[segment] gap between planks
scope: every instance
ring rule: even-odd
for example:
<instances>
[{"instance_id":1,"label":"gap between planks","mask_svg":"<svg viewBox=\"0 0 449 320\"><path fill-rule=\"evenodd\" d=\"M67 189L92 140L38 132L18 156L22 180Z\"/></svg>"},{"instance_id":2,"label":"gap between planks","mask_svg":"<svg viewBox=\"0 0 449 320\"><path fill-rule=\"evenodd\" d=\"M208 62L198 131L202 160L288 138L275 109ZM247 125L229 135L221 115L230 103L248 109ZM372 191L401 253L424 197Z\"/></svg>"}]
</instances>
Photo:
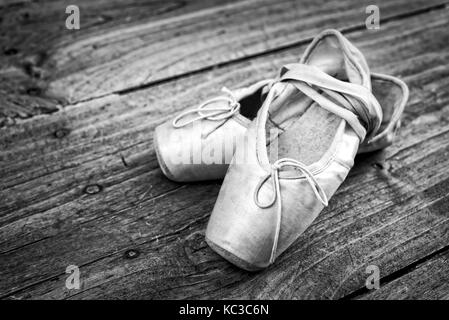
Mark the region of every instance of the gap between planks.
<instances>
[{"instance_id":1,"label":"gap between planks","mask_svg":"<svg viewBox=\"0 0 449 320\"><path fill-rule=\"evenodd\" d=\"M298 41L279 46L256 53L245 55L241 57L223 62L216 63L202 68L166 77L153 81L147 82L147 83L109 92L101 95L91 97L84 99L80 99L69 104L63 104L63 107L69 107L81 103L89 102L116 94L119 95L124 95L174 81L180 80L191 76L232 65L247 61L253 59L281 52L299 47L309 43L313 40L313 37L307 37ZM449 2L438 4L408 12L401 13L381 18L380 23L387 23L393 21L404 19L418 15L425 14L437 10L445 9L449 6ZM339 31L346 35L359 31L362 31L366 29L365 24L356 24L351 26L339 28ZM49 116L52 114L46 114L43 116Z\"/></svg>"},{"instance_id":2,"label":"gap between planks","mask_svg":"<svg viewBox=\"0 0 449 320\"><path fill-rule=\"evenodd\" d=\"M435 251L424 257L400 269L381 278L379 282L381 286L386 285L410 273L424 265L429 261L435 258L449 252L449 245ZM372 291L365 287L361 288L350 293L339 299L343 300L360 299L364 298L367 294Z\"/></svg>"}]
</instances>

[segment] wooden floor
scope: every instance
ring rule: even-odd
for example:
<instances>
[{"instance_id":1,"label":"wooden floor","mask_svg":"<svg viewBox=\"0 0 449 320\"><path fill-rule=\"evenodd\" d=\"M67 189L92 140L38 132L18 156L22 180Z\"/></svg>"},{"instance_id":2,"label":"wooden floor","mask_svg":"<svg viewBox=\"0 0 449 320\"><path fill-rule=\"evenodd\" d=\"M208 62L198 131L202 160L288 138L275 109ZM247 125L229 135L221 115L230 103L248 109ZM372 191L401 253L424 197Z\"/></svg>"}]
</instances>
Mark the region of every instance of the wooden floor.
<instances>
[{"instance_id":1,"label":"wooden floor","mask_svg":"<svg viewBox=\"0 0 449 320\"><path fill-rule=\"evenodd\" d=\"M370 299L449 298L449 4L438 0L404 0L376 1L381 13L381 30L367 30L365 9L372 1L349 0L337 1L252 0L237 2L229 0L148 1L144 0L112 1L36 1L12 0L0 5L0 297L10 299L85 299L96 298L163 299L169 298ZM178 184L165 179L158 166L152 142L154 127L186 108L217 94L223 85L234 88L274 75L282 64L297 61L312 37L325 28L338 28L363 51L373 71L389 73L405 80L411 91L397 142L385 151L359 157L350 175L312 226L266 271L249 274L232 266L209 249L204 240L204 230L220 187L220 181L194 184ZM65 29L66 6L76 2L80 6L81 30ZM80 267L81 286L79 290L66 288L66 268L69 264ZM365 288L368 265L379 266L381 282L379 291Z\"/></svg>"}]
</instances>

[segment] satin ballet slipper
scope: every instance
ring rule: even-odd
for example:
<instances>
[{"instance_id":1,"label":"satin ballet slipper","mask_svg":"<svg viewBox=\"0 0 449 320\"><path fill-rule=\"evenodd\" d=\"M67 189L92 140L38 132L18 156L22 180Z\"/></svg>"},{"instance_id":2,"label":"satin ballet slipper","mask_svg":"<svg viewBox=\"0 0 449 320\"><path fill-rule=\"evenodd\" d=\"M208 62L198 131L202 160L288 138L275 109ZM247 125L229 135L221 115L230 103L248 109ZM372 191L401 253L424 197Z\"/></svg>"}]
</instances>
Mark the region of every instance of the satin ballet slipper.
<instances>
[{"instance_id":1,"label":"satin ballet slipper","mask_svg":"<svg viewBox=\"0 0 449 320\"><path fill-rule=\"evenodd\" d=\"M268 89L273 80L268 79L256 83L248 87L237 89L232 91L224 88L225 95L210 99L206 101L196 108L187 109L173 119L158 126L155 131L153 140L158 161L161 169L165 176L174 181L185 182L208 180L223 178L234 153L236 142L241 140L251 121L256 115L260 107L264 88Z\"/></svg>"},{"instance_id":2,"label":"satin ballet slipper","mask_svg":"<svg viewBox=\"0 0 449 320\"><path fill-rule=\"evenodd\" d=\"M247 143L243 146L238 146L225 178L206 230L206 242L219 254L232 263L244 269L252 271L267 267L299 237L316 218L345 179L354 162L359 146L364 143L369 144L381 128L383 118L381 106L371 91L371 78L368 66L362 54L337 31L329 30L319 35L312 43L300 63L283 66L279 80L272 86L257 116L245 134ZM326 59L331 52L331 59Z\"/></svg>"}]
</instances>

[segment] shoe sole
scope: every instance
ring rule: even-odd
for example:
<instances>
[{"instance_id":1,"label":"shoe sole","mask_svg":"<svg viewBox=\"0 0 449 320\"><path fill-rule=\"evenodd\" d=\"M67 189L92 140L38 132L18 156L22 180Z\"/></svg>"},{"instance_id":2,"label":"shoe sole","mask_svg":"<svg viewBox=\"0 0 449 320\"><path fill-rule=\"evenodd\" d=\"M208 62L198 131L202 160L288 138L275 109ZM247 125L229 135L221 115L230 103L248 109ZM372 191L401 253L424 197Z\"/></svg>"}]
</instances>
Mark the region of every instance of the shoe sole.
<instances>
[{"instance_id":1,"label":"shoe sole","mask_svg":"<svg viewBox=\"0 0 449 320\"><path fill-rule=\"evenodd\" d=\"M252 272L259 271L265 269L265 267L261 267L253 264L251 264L235 255L235 254L231 252L222 246L219 245L210 239L206 236L205 238L206 242L210 247L210 248L222 257L234 265L242 269Z\"/></svg>"}]
</instances>

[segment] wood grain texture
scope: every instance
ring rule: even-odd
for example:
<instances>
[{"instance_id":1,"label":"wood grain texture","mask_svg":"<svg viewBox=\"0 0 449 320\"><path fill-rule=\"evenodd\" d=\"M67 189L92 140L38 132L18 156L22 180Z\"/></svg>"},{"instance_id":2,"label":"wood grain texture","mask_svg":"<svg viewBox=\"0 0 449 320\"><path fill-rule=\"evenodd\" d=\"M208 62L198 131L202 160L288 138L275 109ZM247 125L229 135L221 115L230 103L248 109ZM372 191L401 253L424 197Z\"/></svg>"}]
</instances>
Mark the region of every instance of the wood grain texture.
<instances>
[{"instance_id":1,"label":"wood grain texture","mask_svg":"<svg viewBox=\"0 0 449 320\"><path fill-rule=\"evenodd\" d=\"M14 124L14 118L26 118L36 114L56 112L63 105L67 103L67 90L57 91L48 89L50 85L66 75L103 63L107 60L115 60L120 53L112 47L107 55L98 37L104 34L111 33L143 24L167 22L176 17L232 3L230 0L178 0L158 1L136 0L119 1L115 0L101 0L97 1L85 0L75 1L80 10L81 29L77 30L68 30L65 26L67 5L74 5L73 1L64 0L42 1L10 1L0 5L0 125ZM92 38L90 54L85 55L85 50L75 58L78 53L69 48L62 53L61 49Z\"/></svg>"},{"instance_id":2,"label":"wood grain texture","mask_svg":"<svg viewBox=\"0 0 449 320\"><path fill-rule=\"evenodd\" d=\"M350 0L338 1L308 0L301 2L293 0L272 1L268 0L248 0L239 2L194 0L184 1L78 1L81 17L81 29L73 31L65 29L65 7L71 2L60 0L43 5L33 2L19 2L1 7L0 42L3 53L0 57L0 126L14 124L17 119L27 118L37 114L55 112L68 103L74 103L141 86L237 60L307 41L319 31L329 27L347 29L365 27L366 6L372 4L369 0L360 1ZM381 8L381 17L385 20L441 4L443 0L388 0L375 3Z\"/></svg>"},{"instance_id":3,"label":"wood grain texture","mask_svg":"<svg viewBox=\"0 0 449 320\"><path fill-rule=\"evenodd\" d=\"M387 284L383 285L377 290L373 290L368 294L363 296L362 299L410 299L449 300L449 252L448 250L422 263L407 274Z\"/></svg>"},{"instance_id":4,"label":"wood grain texture","mask_svg":"<svg viewBox=\"0 0 449 320\"><path fill-rule=\"evenodd\" d=\"M223 83L232 88L274 74L281 64L297 60L304 47L300 46L228 65L125 94L117 94L69 106L54 114L38 116L11 127L0 129L0 256L0 296L11 298L286 298L340 298L364 286L366 265L377 264L384 275L403 268L448 244L449 131L448 54L449 36L447 32L449 21L446 8L384 24L378 32L359 31L349 34L349 38L361 48L375 71L383 71L405 78L411 89L412 96L404 117L399 140L384 152L358 158L357 165L330 204L303 236L269 269L253 275L236 269L211 251L204 242L203 232L221 182L182 185L171 182L163 177L157 165L151 139L153 128L184 108L214 94ZM71 263L81 267L82 291L66 290L64 269ZM140 253L131 259L126 253L130 248Z\"/></svg>"}]
</instances>

